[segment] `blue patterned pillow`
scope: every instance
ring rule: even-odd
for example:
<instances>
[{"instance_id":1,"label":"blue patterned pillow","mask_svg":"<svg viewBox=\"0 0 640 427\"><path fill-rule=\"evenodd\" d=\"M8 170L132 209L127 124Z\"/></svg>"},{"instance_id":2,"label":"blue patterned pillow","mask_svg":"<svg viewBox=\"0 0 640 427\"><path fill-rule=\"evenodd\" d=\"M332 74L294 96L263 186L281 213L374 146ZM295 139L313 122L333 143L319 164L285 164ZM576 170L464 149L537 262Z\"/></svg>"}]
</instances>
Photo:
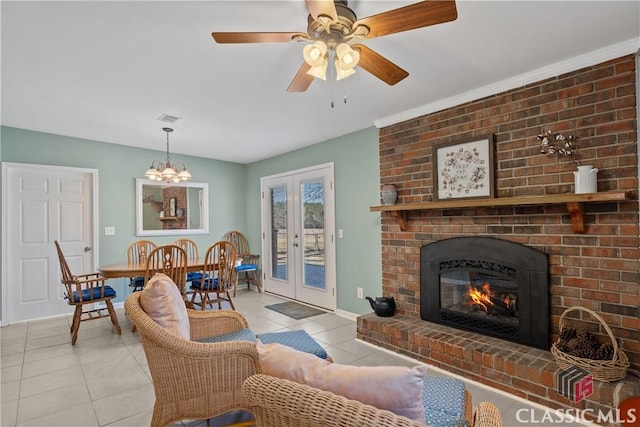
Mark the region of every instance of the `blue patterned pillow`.
<instances>
[{"instance_id":1,"label":"blue patterned pillow","mask_svg":"<svg viewBox=\"0 0 640 427\"><path fill-rule=\"evenodd\" d=\"M458 379L452 378L432 376L426 376L424 379L423 400L423 404L425 411L425 418L427 425L438 427L451 427L461 425L460 422L464 422L465 410L465 387L464 382Z\"/></svg>"},{"instance_id":2,"label":"blue patterned pillow","mask_svg":"<svg viewBox=\"0 0 640 427\"><path fill-rule=\"evenodd\" d=\"M296 330L292 331L286 331L267 333L258 334L257 338L264 344L278 343L295 349L307 353L313 354L323 359L327 359L328 355L325 349L321 346L304 330Z\"/></svg>"}]
</instances>

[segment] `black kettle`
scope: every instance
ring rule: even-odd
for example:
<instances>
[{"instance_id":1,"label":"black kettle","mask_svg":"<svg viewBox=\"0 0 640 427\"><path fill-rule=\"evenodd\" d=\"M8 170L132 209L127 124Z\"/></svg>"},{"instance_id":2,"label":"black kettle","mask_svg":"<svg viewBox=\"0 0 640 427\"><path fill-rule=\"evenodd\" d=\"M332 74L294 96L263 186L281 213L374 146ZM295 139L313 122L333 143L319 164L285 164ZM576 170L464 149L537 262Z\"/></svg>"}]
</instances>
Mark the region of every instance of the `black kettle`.
<instances>
[{"instance_id":1,"label":"black kettle","mask_svg":"<svg viewBox=\"0 0 640 427\"><path fill-rule=\"evenodd\" d=\"M370 297L366 297L375 313L377 315L381 317L390 317L394 315L396 306L395 305L395 301L393 297L376 297L375 300Z\"/></svg>"}]
</instances>

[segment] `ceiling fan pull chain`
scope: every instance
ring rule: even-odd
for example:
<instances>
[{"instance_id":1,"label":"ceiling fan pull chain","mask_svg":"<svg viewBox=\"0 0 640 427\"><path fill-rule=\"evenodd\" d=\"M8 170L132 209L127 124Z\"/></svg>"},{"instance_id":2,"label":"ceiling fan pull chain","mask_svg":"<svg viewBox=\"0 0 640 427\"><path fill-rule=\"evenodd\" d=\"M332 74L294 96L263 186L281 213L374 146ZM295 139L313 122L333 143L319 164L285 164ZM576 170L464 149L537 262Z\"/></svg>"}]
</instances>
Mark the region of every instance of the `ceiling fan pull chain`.
<instances>
[{"instance_id":1,"label":"ceiling fan pull chain","mask_svg":"<svg viewBox=\"0 0 640 427\"><path fill-rule=\"evenodd\" d=\"M343 98L344 100L344 104L348 103L347 102L347 91L345 87L345 89Z\"/></svg>"}]
</instances>

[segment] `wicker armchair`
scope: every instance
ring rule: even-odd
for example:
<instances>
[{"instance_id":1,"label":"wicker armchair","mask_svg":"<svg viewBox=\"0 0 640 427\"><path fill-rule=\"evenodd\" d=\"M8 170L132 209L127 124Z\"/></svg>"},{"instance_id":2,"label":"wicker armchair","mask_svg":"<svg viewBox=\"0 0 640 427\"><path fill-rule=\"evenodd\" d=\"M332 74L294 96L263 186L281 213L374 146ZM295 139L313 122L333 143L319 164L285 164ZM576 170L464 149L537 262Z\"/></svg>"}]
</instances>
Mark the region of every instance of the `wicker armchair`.
<instances>
[{"instance_id":1,"label":"wicker armchair","mask_svg":"<svg viewBox=\"0 0 640 427\"><path fill-rule=\"evenodd\" d=\"M260 372L259 358L255 344L247 341L232 341L217 343L206 343L194 341L203 338L238 331L248 326L246 320L238 313L230 310L212 311L203 311L188 310L190 325L191 341L184 340L166 330L149 317L140 306L141 292L134 292L125 300L125 307L127 314L137 328L139 337L144 349L153 382L156 397L151 426L165 426L177 421L187 419L210 419L234 409L248 409L242 390L243 381L250 376Z\"/></svg>"},{"instance_id":2,"label":"wicker armchair","mask_svg":"<svg viewBox=\"0 0 640 427\"><path fill-rule=\"evenodd\" d=\"M266 375L259 374L250 377L244 383L243 389L251 411L255 414L257 427L367 427L390 426L405 427L425 427L423 424L381 409L325 391L294 382ZM484 401L477 408L473 418L474 422L473 427L501 427L500 413L494 405Z\"/></svg>"}]
</instances>

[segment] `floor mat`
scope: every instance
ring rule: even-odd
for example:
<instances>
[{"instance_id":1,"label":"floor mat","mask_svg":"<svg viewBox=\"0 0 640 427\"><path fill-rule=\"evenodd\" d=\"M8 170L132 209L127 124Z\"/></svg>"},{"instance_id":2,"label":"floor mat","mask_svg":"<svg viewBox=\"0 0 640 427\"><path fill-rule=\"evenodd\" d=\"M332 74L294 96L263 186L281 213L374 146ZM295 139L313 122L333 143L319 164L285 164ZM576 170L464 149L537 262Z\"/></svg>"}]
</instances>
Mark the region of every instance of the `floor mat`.
<instances>
[{"instance_id":1,"label":"floor mat","mask_svg":"<svg viewBox=\"0 0 640 427\"><path fill-rule=\"evenodd\" d=\"M264 306L267 308L275 311L295 319L301 319L321 314L326 313L325 311L321 310L311 307L292 301L281 303Z\"/></svg>"}]
</instances>

